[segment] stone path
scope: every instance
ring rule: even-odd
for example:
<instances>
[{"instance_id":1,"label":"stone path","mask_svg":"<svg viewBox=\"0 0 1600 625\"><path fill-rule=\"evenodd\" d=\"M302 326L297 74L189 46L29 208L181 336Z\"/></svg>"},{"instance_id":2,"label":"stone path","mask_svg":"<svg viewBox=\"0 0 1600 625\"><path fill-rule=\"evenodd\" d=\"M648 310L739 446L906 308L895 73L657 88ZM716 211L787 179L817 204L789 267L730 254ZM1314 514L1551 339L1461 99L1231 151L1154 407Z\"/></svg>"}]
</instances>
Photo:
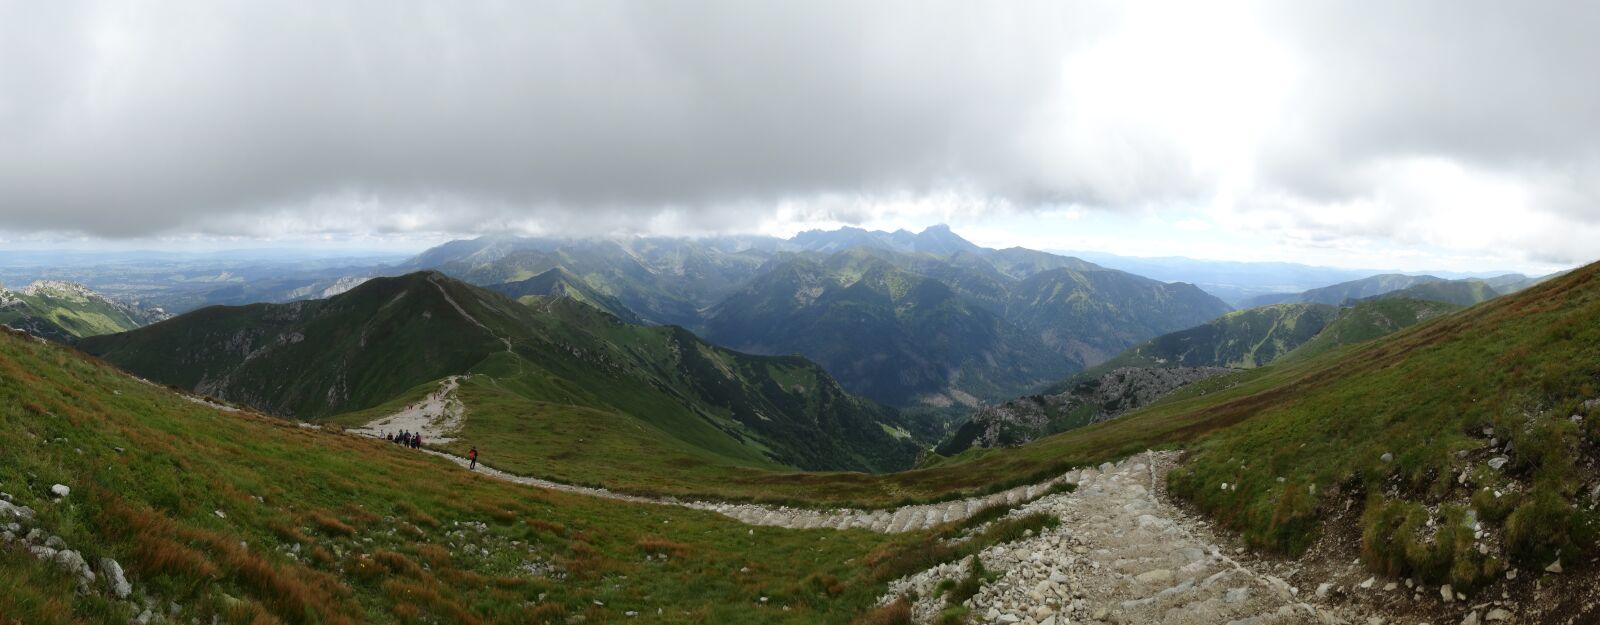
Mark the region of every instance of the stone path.
<instances>
[{"instance_id":1,"label":"stone path","mask_svg":"<svg viewBox=\"0 0 1600 625\"><path fill-rule=\"evenodd\" d=\"M1205 528L1157 496L1176 453L1148 453L1080 473L1077 492L1047 495L1010 513L1015 516L1043 512L1059 517L1061 525L1016 542L991 546L978 555L988 573L998 576L966 603L976 622L1019 623L1026 625L1105 624L1250 625L1366 622L1367 616L1330 611L1311 602L1301 590L1228 557L1214 542ZM883 602L914 592L920 597L913 610L917 623L934 623L946 603L934 590L941 580L964 578L971 559L922 572L895 582Z\"/></svg>"}]
</instances>

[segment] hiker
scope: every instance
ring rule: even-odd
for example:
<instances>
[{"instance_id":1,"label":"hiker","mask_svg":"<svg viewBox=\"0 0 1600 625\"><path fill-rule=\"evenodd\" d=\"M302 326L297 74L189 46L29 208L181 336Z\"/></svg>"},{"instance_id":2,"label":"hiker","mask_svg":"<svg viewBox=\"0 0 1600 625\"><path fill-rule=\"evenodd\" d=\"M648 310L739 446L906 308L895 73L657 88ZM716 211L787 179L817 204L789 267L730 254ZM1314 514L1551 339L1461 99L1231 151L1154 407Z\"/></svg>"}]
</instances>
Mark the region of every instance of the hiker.
<instances>
[{"instance_id":1,"label":"hiker","mask_svg":"<svg viewBox=\"0 0 1600 625\"><path fill-rule=\"evenodd\" d=\"M412 443L411 445L412 449L419 449L422 443L420 434L413 434Z\"/></svg>"},{"instance_id":2,"label":"hiker","mask_svg":"<svg viewBox=\"0 0 1600 625\"><path fill-rule=\"evenodd\" d=\"M469 459L470 463L469 470L475 470L477 460L478 452L474 446L469 452Z\"/></svg>"}]
</instances>

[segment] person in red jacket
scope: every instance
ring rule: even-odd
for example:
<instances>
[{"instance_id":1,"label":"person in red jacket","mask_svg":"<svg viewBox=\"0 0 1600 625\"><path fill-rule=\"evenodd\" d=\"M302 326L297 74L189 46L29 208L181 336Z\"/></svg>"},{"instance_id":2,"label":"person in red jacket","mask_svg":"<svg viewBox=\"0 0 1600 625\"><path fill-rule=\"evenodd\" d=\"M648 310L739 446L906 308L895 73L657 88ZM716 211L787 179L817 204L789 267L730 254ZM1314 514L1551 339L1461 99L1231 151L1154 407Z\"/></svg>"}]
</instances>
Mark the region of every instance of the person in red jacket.
<instances>
[{"instance_id":1,"label":"person in red jacket","mask_svg":"<svg viewBox=\"0 0 1600 625\"><path fill-rule=\"evenodd\" d=\"M478 452L474 446L469 452L469 459L470 463L469 470L475 470L478 454Z\"/></svg>"}]
</instances>

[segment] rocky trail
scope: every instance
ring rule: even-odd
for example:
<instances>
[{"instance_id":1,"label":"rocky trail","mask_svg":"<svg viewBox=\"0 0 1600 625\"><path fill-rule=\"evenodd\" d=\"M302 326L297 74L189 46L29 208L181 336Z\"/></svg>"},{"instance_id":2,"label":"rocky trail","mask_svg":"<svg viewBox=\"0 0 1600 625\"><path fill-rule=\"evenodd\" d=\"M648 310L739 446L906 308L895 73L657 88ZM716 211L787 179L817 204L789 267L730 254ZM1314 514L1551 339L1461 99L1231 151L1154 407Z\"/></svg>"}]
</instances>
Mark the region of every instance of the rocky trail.
<instances>
[{"instance_id":1,"label":"rocky trail","mask_svg":"<svg viewBox=\"0 0 1600 625\"><path fill-rule=\"evenodd\" d=\"M352 429L352 433L381 439L387 434L393 434L403 430L420 434L426 443L447 443L455 440L449 436L459 430L465 413L465 405L455 396L460 384L460 376L450 376L444 380L436 390L421 400L407 406L393 414L370 422L360 428Z\"/></svg>"},{"instance_id":2,"label":"rocky trail","mask_svg":"<svg viewBox=\"0 0 1600 625\"><path fill-rule=\"evenodd\" d=\"M1046 513L1060 518L1060 525L1015 542L992 546L976 555L992 578L965 604L975 621L1032 625L1101 624L1244 625L1393 622L1381 615L1357 614L1351 606L1333 609L1315 604L1315 592L1305 592L1233 558L1216 543L1205 526L1160 498L1164 475L1176 460L1176 453L1148 453L1081 472L1077 491L1048 495L1014 510L1011 515ZM968 575L972 559L931 569L894 582L883 603L914 593L919 598L912 608L917 623L934 623L946 605L936 586L945 579L958 581Z\"/></svg>"}]
</instances>

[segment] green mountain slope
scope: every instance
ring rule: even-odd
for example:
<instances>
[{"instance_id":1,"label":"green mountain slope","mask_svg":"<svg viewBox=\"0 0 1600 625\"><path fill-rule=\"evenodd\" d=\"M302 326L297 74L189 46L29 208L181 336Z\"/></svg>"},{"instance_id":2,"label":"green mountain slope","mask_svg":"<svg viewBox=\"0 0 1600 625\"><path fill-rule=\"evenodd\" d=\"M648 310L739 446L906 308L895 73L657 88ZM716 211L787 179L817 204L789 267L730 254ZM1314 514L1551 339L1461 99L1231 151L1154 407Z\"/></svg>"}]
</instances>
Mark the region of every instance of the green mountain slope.
<instances>
[{"instance_id":1,"label":"green mountain slope","mask_svg":"<svg viewBox=\"0 0 1600 625\"><path fill-rule=\"evenodd\" d=\"M1430 276L1415 276L1399 274L1382 274L1310 290L1300 293L1274 294L1255 297L1246 302L1246 308L1281 303L1317 303L1335 305L1341 305L1351 300L1358 300L1373 297L1423 284L1446 281L1441 278Z\"/></svg>"},{"instance_id":2,"label":"green mountain slope","mask_svg":"<svg viewBox=\"0 0 1600 625\"><path fill-rule=\"evenodd\" d=\"M0 287L0 323L42 337L63 342L72 342L83 337L120 332L140 327L165 316L158 310L143 310L109 299L78 284L55 281L39 281L31 284L18 291L10 291Z\"/></svg>"},{"instance_id":3,"label":"green mountain slope","mask_svg":"<svg viewBox=\"0 0 1600 625\"><path fill-rule=\"evenodd\" d=\"M1266 364L1311 340L1339 315L1340 308L1329 304L1303 304L1272 305L1234 312L1192 328L1164 335L1131 348L1106 362L1099 368L1134 367L1216 367L1249 368Z\"/></svg>"},{"instance_id":4,"label":"green mountain slope","mask_svg":"<svg viewBox=\"0 0 1600 625\"><path fill-rule=\"evenodd\" d=\"M609 296L651 323L693 326L700 322L700 310L717 302L754 276L768 258L754 251L725 252L713 246L675 239L646 239L624 243L612 241L563 241L499 239L476 246L431 251L409 263L420 268L433 268L473 284L488 285L522 281L559 269L591 290Z\"/></svg>"},{"instance_id":5,"label":"green mountain slope","mask_svg":"<svg viewBox=\"0 0 1600 625\"><path fill-rule=\"evenodd\" d=\"M1315 356L1344 346L1374 339L1462 307L1446 303L1399 298L1380 297L1342 308L1321 304L1281 304L1234 312L1200 326L1161 336L1129 349L1109 361L1076 374L1039 395L1022 398L972 413L938 448L939 454L954 455L974 446L1015 445L1094 422L1085 415L1114 416L1132 408L1117 395L1108 409L1098 390L1113 378L1112 388L1137 390L1141 395L1138 405L1148 404L1183 385L1213 377L1231 369L1248 369ZM1161 373L1162 369L1174 369L1178 373Z\"/></svg>"},{"instance_id":6,"label":"green mountain slope","mask_svg":"<svg viewBox=\"0 0 1600 625\"><path fill-rule=\"evenodd\" d=\"M1070 372L1071 364L995 314L963 298L944 283L905 271L865 251L850 251L829 258L825 264L799 258L784 262L711 310L706 334L714 342L757 353L799 353L816 361L858 393L892 405L974 403L980 398L1006 396Z\"/></svg>"},{"instance_id":7,"label":"green mountain slope","mask_svg":"<svg viewBox=\"0 0 1600 625\"><path fill-rule=\"evenodd\" d=\"M556 267L525 280L492 285L487 288L521 301L525 298L543 296L554 296L565 297L591 305L628 323L639 324L643 322L637 315L615 298L599 291L560 267Z\"/></svg>"},{"instance_id":8,"label":"green mountain slope","mask_svg":"<svg viewBox=\"0 0 1600 625\"><path fill-rule=\"evenodd\" d=\"M928 533L891 537L867 531L751 529L722 515L668 506L631 504L514 485L473 474L440 458L247 412L223 412L138 380L67 349L0 331L0 439L7 441L0 467L0 519L17 525L0 539L0 623L125 625L144 613L150 622L251 624L547 623L648 621L667 623L849 623L872 606L901 570L875 561L927 562ZM83 582L65 566L79 561L94 578ZM51 495L56 483L71 489L64 498Z\"/></svg>"},{"instance_id":9,"label":"green mountain slope","mask_svg":"<svg viewBox=\"0 0 1600 625\"><path fill-rule=\"evenodd\" d=\"M1462 306L1470 306L1499 296L1500 294L1486 282L1481 280L1458 280L1426 283L1375 296L1379 298L1404 298L1447 303Z\"/></svg>"},{"instance_id":10,"label":"green mountain slope","mask_svg":"<svg viewBox=\"0 0 1600 625\"><path fill-rule=\"evenodd\" d=\"M1228 312L1228 307L1219 300L1191 285L1162 283L1117 271L1058 268L1039 272L1023 280L1013 288L1007 303L1006 318L1032 334L1041 343L1083 365L1099 364L1130 346L1149 337L1206 322Z\"/></svg>"},{"instance_id":11,"label":"green mountain slope","mask_svg":"<svg viewBox=\"0 0 1600 625\"><path fill-rule=\"evenodd\" d=\"M1102 270L1077 260L1024 250L1007 250L984 254L960 252L944 257L871 248L854 248L825 257L804 254L783 256L751 284L707 312L706 336L717 343L760 353L799 353L820 362L852 390L892 405L973 405L1029 392L1052 379L1103 360L1141 339L1206 321L1227 310L1223 303L1189 285L1160 283L1121 272Z\"/></svg>"},{"instance_id":12,"label":"green mountain slope","mask_svg":"<svg viewBox=\"0 0 1600 625\"><path fill-rule=\"evenodd\" d=\"M432 272L375 280L330 299L288 304L206 309L133 332L82 342L81 348L142 376L285 415L314 419L353 411L391 410L426 393L444 376L469 375L466 404L468 429L485 437L471 442L501 451L517 449L561 423L602 413L619 427L600 430L599 451L639 441L637 431L655 431L669 436L647 460L666 465L690 449L697 451L683 463L723 467L887 470L910 464L916 447L890 433L898 415L844 393L824 372L805 360L746 356L710 346L679 328L633 326L568 298L540 298L535 309ZM589 483L616 476L605 454L567 457L563 478ZM656 469L617 485L641 489L684 488L684 475ZM528 465L507 465L512 470L550 469L530 458Z\"/></svg>"},{"instance_id":13,"label":"green mountain slope","mask_svg":"<svg viewBox=\"0 0 1600 625\"><path fill-rule=\"evenodd\" d=\"M1338 314L1321 332L1282 357L1286 360L1307 358L1342 347L1375 339L1437 316L1460 310L1463 306L1437 301L1383 296L1376 299L1361 302L1339 310Z\"/></svg>"}]
</instances>

